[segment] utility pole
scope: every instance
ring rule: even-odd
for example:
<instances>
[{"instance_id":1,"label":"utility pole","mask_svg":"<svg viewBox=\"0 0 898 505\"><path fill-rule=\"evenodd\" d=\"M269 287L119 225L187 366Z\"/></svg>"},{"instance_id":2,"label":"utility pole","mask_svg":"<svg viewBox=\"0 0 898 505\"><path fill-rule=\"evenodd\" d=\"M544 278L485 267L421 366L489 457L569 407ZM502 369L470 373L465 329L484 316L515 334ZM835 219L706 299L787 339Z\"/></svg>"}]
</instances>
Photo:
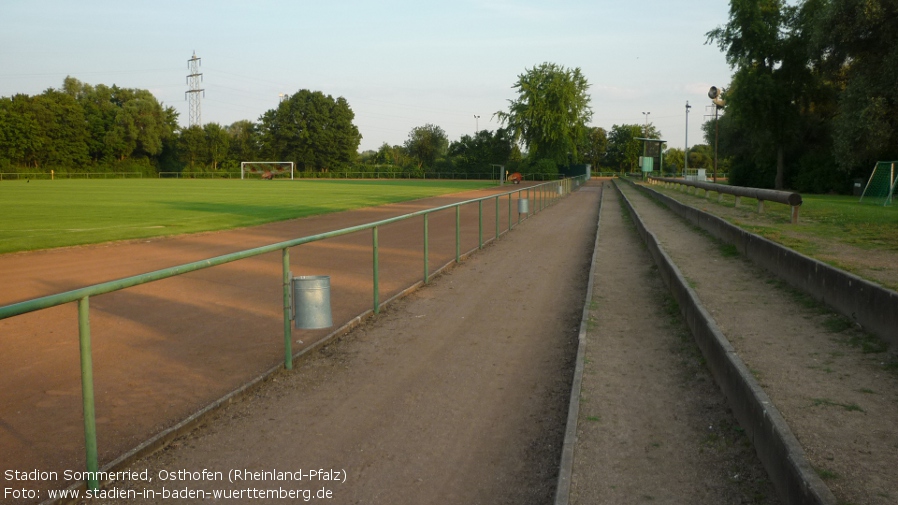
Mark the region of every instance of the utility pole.
<instances>
[{"instance_id":1,"label":"utility pole","mask_svg":"<svg viewBox=\"0 0 898 505\"><path fill-rule=\"evenodd\" d=\"M688 168L688 119L691 106L690 106L688 100L686 103L686 126L684 152L684 169L683 173L684 179Z\"/></svg>"},{"instance_id":2,"label":"utility pole","mask_svg":"<svg viewBox=\"0 0 898 505\"><path fill-rule=\"evenodd\" d=\"M188 98L189 104L189 127L196 126L202 126L201 113L200 92L204 97L204 89L199 88L202 80L202 75L199 71L200 62L201 58L196 57L194 50L192 58L188 60L188 66L190 74L186 77L190 88L185 94L185 98Z\"/></svg>"}]
</instances>

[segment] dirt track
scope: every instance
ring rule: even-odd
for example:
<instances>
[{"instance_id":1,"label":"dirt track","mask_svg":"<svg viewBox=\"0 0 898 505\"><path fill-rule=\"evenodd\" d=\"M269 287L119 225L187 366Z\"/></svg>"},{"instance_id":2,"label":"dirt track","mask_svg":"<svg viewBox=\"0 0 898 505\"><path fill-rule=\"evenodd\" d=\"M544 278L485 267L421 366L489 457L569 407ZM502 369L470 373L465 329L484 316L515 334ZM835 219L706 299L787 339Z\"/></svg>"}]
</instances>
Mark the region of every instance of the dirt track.
<instances>
[{"instance_id":1,"label":"dirt track","mask_svg":"<svg viewBox=\"0 0 898 505\"><path fill-rule=\"evenodd\" d=\"M100 464L102 465L281 361L282 357L280 256L275 253L90 299ZM0 321L4 352L0 357L0 405L0 468L51 471L84 469L76 316L74 306L70 305ZM291 238L349 226L490 194L479 191L227 232L0 256L0 276L3 280L0 305ZM334 321L345 321L371 307L371 233L360 233L292 249L293 274L331 274ZM379 231L381 300L421 279L423 272L421 219L387 225ZM448 211L430 217L430 270L454 259L454 212ZM477 205L462 209L462 252L477 246ZM484 205L484 239L495 235L495 205ZM294 351L315 341L327 332L294 332ZM540 262L523 261L510 267L542 272ZM499 204L500 229L508 226L507 199ZM28 483L45 489L54 483ZM498 312L513 314L501 303Z\"/></svg>"}]
</instances>

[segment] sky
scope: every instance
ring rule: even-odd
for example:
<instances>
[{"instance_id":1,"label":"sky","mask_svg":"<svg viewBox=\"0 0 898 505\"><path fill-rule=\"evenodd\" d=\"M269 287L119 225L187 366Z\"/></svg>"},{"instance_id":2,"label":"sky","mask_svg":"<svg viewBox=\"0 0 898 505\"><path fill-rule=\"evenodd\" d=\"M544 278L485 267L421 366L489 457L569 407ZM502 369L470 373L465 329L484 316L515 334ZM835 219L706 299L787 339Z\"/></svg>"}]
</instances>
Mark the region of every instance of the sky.
<instances>
[{"instance_id":1,"label":"sky","mask_svg":"<svg viewBox=\"0 0 898 505\"><path fill-rule=\"evenodd\" d=\"M727 0L590 0L586 1L462 0L434 2L427 0L203 1L3 0L0 10L0 95L39 94L49 88L60 88L67 75L89 84L149 89L163 105L177 109L181 126L188 125L188 60L195 54L202 61L201 122L228 125L239 120L255 120L278 105L279 96L307 89L348 100L362 137L360 152L403 143L413 128L429 124L440 126L452 141L479 130L494 130L502 126L493 115L517 96L513 86L519 75L545 62L580 69L590 85L592 126L652 123L670 146L682 148L686 140L686 101L690 104L688 144L702 143L701 125L713 111L707 93L710 86L727 87L732 73L716 43L707 44L705 33L728 22Z\"/></svg>"}]
</instances>

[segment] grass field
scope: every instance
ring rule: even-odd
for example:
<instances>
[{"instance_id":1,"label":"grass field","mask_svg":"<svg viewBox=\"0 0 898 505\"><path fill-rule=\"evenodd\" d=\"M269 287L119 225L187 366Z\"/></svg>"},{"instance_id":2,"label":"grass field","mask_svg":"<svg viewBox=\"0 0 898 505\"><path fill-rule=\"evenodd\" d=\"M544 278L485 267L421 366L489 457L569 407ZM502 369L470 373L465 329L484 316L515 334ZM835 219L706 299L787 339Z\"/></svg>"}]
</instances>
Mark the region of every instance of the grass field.
<instances>
[{"instance_id":1,"label":"grass field","mask_svg":"<svg viewBox=\"0 0 898 505\"><path fill-rule=\"evenodd\" d=\"M301 181L122 179L118 180L67 180L3 181L0 185L0 253L30 250L252 226L264 223L403 201L486 187L493 184L482 181L428 181L414 180L334 181L323 180Z\"/></svg>"},{"instance_id":2,"label":"grass field","mask_svg":"<svg viewBox=\"0 0 898 505\"><path fill-rule=\"evenodd\" d=\"M740 227L804 254L892 289L898 290L898 205L887 206L859 203L859 197L836 195L804 195L798 224L791 224L791 207L767 202L763 215L756 212L757 201L743 197L739 209L734 208L734 196L724 195L723 203L717 203L717 195L713 192L710 200L670 189L652 187L674 198L721 217Z\"/></svg>"},{"instance_id":3,"label":"grass field","mask_svg":"<svg viewBox=\"0 0 898 505\"><path fill-rule=\"evenodd\" d=\"M804 203L801 207L799 225L790 225L791 211L788 206L769 203L765 206L765 214L772 219L765 223L754 226L752 231L775 239L779 233L797 231L803 234L827 241L835 241L863 249L872 250L898 251L898 207L866 204L860 204L857 197L834 195L802 195ZM786 244L802 252L813 253L813 249L804 251L801 242ZM743 206L754 207L757 202L751 199L743 199Z\"/></svg>"}]
</instances>

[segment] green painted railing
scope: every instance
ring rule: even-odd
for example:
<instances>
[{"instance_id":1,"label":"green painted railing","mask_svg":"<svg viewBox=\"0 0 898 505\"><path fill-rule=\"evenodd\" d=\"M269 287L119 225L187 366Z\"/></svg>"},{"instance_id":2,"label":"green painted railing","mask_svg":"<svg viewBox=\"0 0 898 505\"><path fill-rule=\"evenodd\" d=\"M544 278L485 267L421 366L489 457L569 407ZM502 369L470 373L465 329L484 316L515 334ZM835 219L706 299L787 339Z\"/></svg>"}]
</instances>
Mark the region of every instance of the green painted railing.
<instances>
[{"instance_id":1,"label":"green painted railing","mask_svg":"<svg viewBox=\"0 0 898 505\"><path fill-rule=\"evenodd\" d=\"M379 221L277 243L98 284L0 307L0 320L77 301L78 311L84 429L86 446L86 468L91 476L86 484L89 489L97 489L99 484L95 477L99 468L98 461L89 312L89 297L112 292L276 251L282 251L284 315L284 367L289 370L293 368L291 321L290 265L289 248L366 230L372 230L373 271L373 310L377 314L380 310L378 241L378 227L423 215L424 284L430 281L428 227L430 214L449 209L456 209L456 262L460 261L460 207L477 202L479 211L479 248L483 248L483 202L492 198L495 202L496 221L495 240L500 236L499 212L500 198L508 198L508 232L517 224L512 221L512 204L513 194L520 200L523 191L534 192L539 201L536 211L543 209L585 182L585 176L554 181L490 196L419 211Z\"/></svg>"}]
</instances>

